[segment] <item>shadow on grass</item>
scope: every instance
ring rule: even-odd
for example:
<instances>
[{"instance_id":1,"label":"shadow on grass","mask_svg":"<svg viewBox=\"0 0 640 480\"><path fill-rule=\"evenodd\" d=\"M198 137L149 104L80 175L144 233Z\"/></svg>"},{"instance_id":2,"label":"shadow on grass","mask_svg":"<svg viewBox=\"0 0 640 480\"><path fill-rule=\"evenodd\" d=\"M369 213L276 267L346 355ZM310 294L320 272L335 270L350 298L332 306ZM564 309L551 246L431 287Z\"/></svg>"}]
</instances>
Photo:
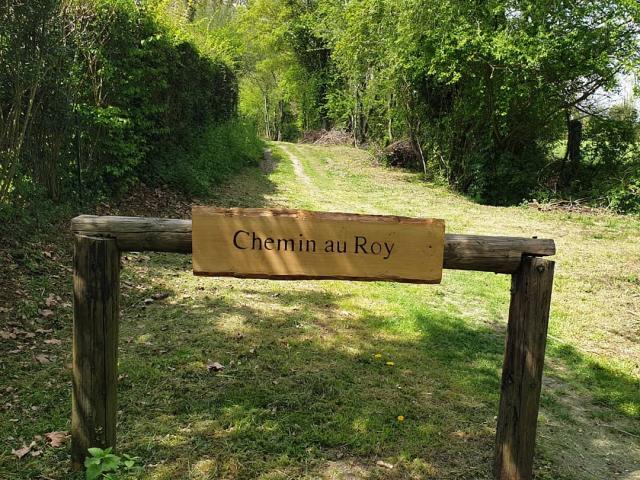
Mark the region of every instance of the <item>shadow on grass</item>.
<instances>
[{"instance_id":1,"label":"shadow on grass","mask_svg":"<svg viewBox=\"0 0 640 480\"><path fill-rule=\"evenodd\" d=\"M468 387L461 385L452 362L464 362L463 371L486 378L487 368L474 366L474 360L483 354L472 348L453 356L443 339L469 346L468 337L458 342L451 338L451 331L462 331L431 321L424 342L379 339L375 326L388 320L368 314L343 322L334 295L318 292L275 293L252 291L252 302L268 306L264 309L219 298L205 300L204 308L192 308L182 305L157 314L155 327L166 328L166 320L181 318L170 330L139 333L143 340L122 352L121 370L128 378L121 388L121 405L128 404L125 424L133 434L124 441L144 458L172 459L179 463L204 456L216 461L210 478L221 478L238 469L238 478L255 478L277 467L300 473L300 467L338 454L371 457L404 456L421 459L424 449L446 452L453 441L477 443L477 454L485 465L491 452L490 442L476 440L490 438L490 430L476 428L492 418L480 409L471 409L482 404ZM227 366L223 374L207 373L206 360L220 361ZM141 452L137 448L148 444L152 437L153 451ZM452 434L470 425L472 433L461 432L459 439ZM494 335L490 332L475 332L474 338ZM495 404L497 396L488 394L483 399ZM170 475L184 475L182 464ZM170 338L177 333L181 337L177 346ZM162 353L146 344L163 345ZM498 382L493 371L492 387L497 390ZM323 321L338 321L339 326L325 325ZM490 355L499 355L499 348L492 348ZM397 420L398 414L407 417L402 423ZM269 308L275 302L280 308Z\"/></svg>"},{"instance_id":2,"label":"shadow on grass","mask_svg":"<svg viewBox=\"0 0 640 480\"><path fill-rule=\"evenodd\" d=\"M124 313L120 368L123 378L120 388L120 446L123 451L141 456L147 463L156 464L146 478L292 478L322 476L327 464L353 458L367 472L361 478L490 478L504 341L504 325L473 325L462 316L428 307L411 314L414 328L405 335L394 332L395 319L366 308L342 309L354 294L347 286L328 293L319 283L298 284L260 281L213 280L201 291L172 305L154 306L146 310L129 309ZM570 366L564 373L568 381L588 387L590 377L607 387L612 415L634 417L639 398L633 396L638 383L603 367L585 377L592 367L579 353L551 348L552 357ZM538 462L538 478L590 478L567 472L555 454L547 451ZM555 402L551 392L544 392L549 417L558 421L571 416L571 407ZM580 437L577 424L565 427L586 452L596 449L596 439ZM397 465L393 472L374 467L377 459L388 459ZM222 373L207 372L206 364L214 360L226 366ZM609 446L624 452L625 444Z\"/></svg>"},{"instance_id":3,"label":"shadow on grass","mask_svg":"<svg viewBox=\"0 0 640 480\"><path fill-rule=\"evenodd\" d=\"M269 150L259 167L251 167L244 170L241 175L235 176L209 196L201 200L210 205L229 208L233 207L254 208L264 207L268 204L267 197L277 192L277 186L270 178L270 174L276 170L281 158L278 152Z\"/></svg>"},{"instance_id":4,"label":"shadow on grass","mask_svg":"<svg viewBox=\"0 0 640 480\"><path fill-rule=\"evenodd\" d=\"M604 419L613 418L617 415L640 421L640 379L634 378L630 375L614 370L583 354L570 345L564 344L554 344L548 347L547 354L550 358L561 361L563 367L561 371L553 371L557 378L565 381L579 384L589 391L596 406L603 407L610 409L608 412L600 411L593 416L600 416ZM634 423L633 434L640 437L640 423Z\"/></svg>"}]
</instances>

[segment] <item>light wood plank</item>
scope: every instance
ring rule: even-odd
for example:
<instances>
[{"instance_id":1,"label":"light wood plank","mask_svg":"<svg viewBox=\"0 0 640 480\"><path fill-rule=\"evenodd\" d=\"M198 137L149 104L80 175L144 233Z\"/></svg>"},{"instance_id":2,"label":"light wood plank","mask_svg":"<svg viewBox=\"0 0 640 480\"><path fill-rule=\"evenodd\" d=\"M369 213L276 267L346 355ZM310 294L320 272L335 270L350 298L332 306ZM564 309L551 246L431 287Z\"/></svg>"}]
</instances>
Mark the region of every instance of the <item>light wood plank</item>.
<instances>
[{"instance_id":1,"label":"light wood plank","mask_svg":"<svg viewBox=\"0 0 640 480\"><path fill-rule=\"evenodd\" d=\"M75 233L110 237L115 238L121 251L150 251L184 253L192 253L192 221L187 219L170 219L135 217L81 215L71 220L71 230ZM517 271L523 255L537 256L541 257L555 255L556 250L554 241L549 239L497 236L489 236L454 234L445 234L444 269L487 271L498 273L513 273Z\"/></svg>"},{"instance_id":2,"label":"light wood plank","mask_svg":"<svg viewBox=\"0 0 640 480\"><path fill-rule=\"evenodd\" d=\"M202 275L281 279L328 279L379 280L418 283L437 283L441 281L444 244L444 221L435 219L421 219L405 217L348 214L294 210L252 209L222 209L207 207L194 207L192 211L193 221L193 265L195 274Z\"/></svg>"}]
</instances>

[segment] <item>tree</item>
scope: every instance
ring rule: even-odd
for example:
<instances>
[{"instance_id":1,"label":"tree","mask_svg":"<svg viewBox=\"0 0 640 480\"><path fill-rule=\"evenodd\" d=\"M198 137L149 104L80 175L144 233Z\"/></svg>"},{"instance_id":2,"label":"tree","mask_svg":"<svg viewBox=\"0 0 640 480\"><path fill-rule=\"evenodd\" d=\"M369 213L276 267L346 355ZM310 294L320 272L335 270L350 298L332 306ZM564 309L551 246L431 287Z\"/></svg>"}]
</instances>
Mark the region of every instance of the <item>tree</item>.
<instances>
[{"instance_id":1,"label":"tree","mask_svg":"<svg viewBox=\"0 0 640 480\"><path fill-rule=\"evenodd\" d=\"M451 181L462 190L492 202L518 201L534 187L532 180L548 158L565 125L564 117L567 110L578 109L599 90L614 87L619 72L635 68L638 60L638 4L625 0L611 0L604 2L576 1L515 1L495 0L482 2L405 0L399 9L397 39L391 45L397 80L407 79L420 104L425 107L423 143L426 137L438 139L436 148L445 159Z\"/></svg>"}]
</instances>

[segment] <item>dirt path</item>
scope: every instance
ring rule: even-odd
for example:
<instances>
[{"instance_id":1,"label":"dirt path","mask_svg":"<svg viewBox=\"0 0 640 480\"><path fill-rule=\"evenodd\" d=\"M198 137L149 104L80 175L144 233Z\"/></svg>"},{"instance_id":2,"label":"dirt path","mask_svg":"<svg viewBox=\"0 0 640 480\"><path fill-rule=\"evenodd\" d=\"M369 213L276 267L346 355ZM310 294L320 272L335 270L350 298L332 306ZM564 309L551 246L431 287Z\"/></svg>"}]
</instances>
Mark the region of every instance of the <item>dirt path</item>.
<instances>
[{"instance_id":1,"label":"dirt path","mask_svg":"<svg viewBox=\"0 0 640 480\"><path fill-rule=\"evenodd\" d=\"M301 183L312 188L313 184L311 178L305 173L304 168L300 160L297 155L291 151L296 147L291 145L283 143L278 144L282 150L287 154L293 166L296 176Z\"/></svg>"}]
</instances>

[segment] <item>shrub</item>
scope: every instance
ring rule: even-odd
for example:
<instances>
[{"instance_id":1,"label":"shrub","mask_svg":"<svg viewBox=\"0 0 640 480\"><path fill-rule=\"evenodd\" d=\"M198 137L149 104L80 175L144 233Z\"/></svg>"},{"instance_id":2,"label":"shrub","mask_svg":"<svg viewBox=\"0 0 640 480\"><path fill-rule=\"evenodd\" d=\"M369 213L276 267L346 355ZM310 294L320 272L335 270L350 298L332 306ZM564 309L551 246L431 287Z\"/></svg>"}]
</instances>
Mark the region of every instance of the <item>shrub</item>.
<instances>
[{"instance_id":1,"label":"shrub","mask_svg":"<svg viewBox=\"0 0 640 480\"><path fill-rule=\"evenodd\" d=\"M638 121L636 109L629 105L618 105L611 108L606 116L590 118L586 126L585 135L584 159L575 189L591 198L596 199L621 212L640 212L640 145L638 141Z\"/></svg>"},{"instance_id":2,"label":"shrub","mask_svg":"<svg viewBox=\"0 0 640 480\"><path fill-rule=\"evenodd\" d=\"M212 187L223 181L243 167L250 165L257 165L263 153L264 143L258 138L254 125L238 118L222 124L213 124L192 136L188 141L168 151L154 164L153 173L156 179L186 193L201 196L207 196L211 191Z\"/></svg>"},{"instance_id":3,"label":"shrub","mask_svg":"<svg viewBox=\"0 0 640 480\"><path fill-rule=\"evenodd\" d=\"M0 123L0 200L25 198L43 190L53 200L81 190L110 195L126 189L150 168L162 152L190 141L194 132L216 123L223 123L235 116L237 108L237 80L232 70L224 63L200 54L194 45L183 41L133 0L47 0L42 2L10 2L0 15L0 23L13 27L0 30L0 110L21 121ZM24 141L9 128L15 124L24 132Z\"/></svg>"}]
</instances>

